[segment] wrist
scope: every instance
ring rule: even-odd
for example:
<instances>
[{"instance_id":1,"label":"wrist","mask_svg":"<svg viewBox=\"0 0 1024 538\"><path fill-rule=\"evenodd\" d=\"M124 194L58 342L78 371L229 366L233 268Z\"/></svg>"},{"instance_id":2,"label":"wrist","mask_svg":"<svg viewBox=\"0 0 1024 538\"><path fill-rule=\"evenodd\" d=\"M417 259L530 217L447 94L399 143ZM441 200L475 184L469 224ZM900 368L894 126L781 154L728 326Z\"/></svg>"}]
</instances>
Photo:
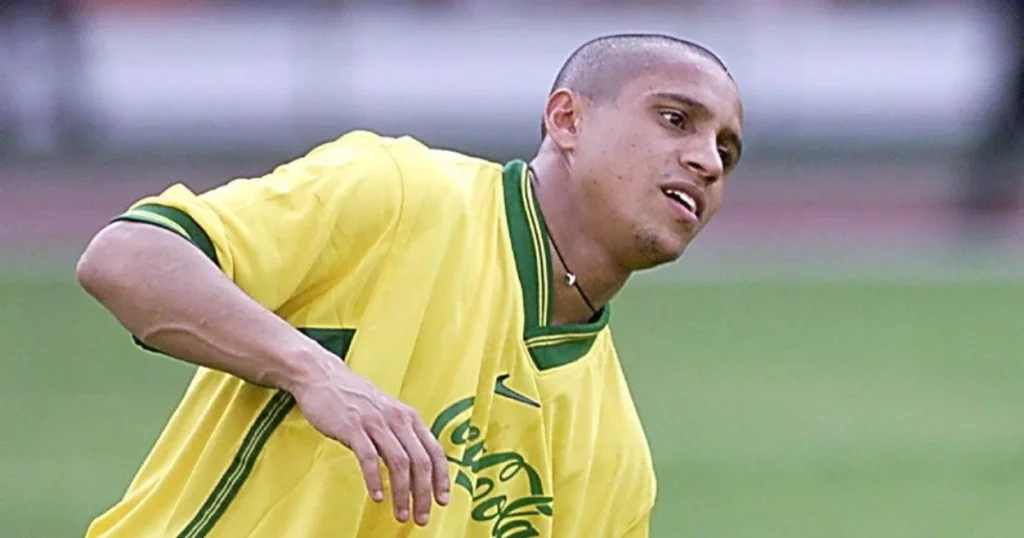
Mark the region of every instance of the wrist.
<instances>
[{"instance_id":1,"label":"wrist","mask_svg":"<svg viewBox=\"0 0 1024 538\"><path fill-rule=\"evenodd\" d=\"M280 360L274 362L281 366L268 372L267 380L271 385L294 395L308 386L322 382L330 377L340 368L345 368L344 363L335 356L327 352L314 342L300 346L280 355Z\"/></svg>"}]
</instances>

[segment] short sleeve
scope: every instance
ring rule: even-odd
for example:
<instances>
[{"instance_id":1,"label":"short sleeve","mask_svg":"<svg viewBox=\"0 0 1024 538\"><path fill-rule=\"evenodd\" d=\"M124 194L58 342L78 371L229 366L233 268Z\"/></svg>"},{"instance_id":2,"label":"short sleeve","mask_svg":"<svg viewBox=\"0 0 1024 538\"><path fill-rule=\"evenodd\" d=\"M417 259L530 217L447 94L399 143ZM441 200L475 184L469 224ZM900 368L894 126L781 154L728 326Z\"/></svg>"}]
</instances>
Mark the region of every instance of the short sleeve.
<instances>
[{"instance_id":1,"label":"short sleeve","mask_svg":"<svg viewBox=\"0 0 1024 538\"><path fill-rule=\"evenodd\" d=\"M390 154L374 134L354 133L319 147L303 157L278 167L268 174L256 178L236 179L203 193L194 193L182 184L175 185L158 195L140 200L114 220L142 222L156 225L172 231L190 241L240 287L265 307L274 310L324 275L336 269L335 265L393 236L402 211L403 187L400 171Z\"/></svg>"}]
</instances>

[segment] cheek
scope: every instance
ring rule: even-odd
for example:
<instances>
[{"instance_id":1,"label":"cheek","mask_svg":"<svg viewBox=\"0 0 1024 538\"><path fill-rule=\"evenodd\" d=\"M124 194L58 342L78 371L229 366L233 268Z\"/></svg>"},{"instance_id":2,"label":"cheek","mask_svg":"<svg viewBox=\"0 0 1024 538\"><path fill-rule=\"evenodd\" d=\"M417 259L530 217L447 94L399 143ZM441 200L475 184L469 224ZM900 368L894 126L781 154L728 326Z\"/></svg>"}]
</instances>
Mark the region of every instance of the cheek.
<instances>
[{"instance_id":1,"label":"cheek","mask_svg":"<svg viewBox=\"0 0 1024 538\"><path fill-rule=\"evenodd\" d=\"M717 212L720 206L724 192L724 184L720 181L706 191L708 206L708 210L704 220L706 222L710 220Z\"/></svg>"}]
</instances>

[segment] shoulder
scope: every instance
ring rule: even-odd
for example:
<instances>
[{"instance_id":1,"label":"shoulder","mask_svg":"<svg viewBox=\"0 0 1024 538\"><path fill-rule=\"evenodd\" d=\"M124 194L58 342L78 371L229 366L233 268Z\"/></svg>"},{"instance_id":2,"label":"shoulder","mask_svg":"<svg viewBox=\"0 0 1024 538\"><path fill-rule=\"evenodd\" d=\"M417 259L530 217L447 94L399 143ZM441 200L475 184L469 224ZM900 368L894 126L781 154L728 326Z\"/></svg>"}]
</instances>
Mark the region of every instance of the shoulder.
<instances>
[{"instance_id":1,"label":"shoulder","mask_svg":"<svg viewBox=\"0 0 1024 538\"><path fill-rule=\"evenodd\" d=\"M262 206L296 209L307 213L312 206L328 206L332 209L339 204L350 205L356 201L371 206L398 206L401 200L402 187L398 168L375 134L357 131L318 145L301 155L275 166L264 174L254 177L237 178L204 193L203 198L210 203L238 206L248 206L258 202Z\"/></svg>"},{"instance_id":2,"label":"shoulder","mask_svg":"<svg viewBox=\"0 0 1024 538\"><path fill-rule=\"evenodd\" d=\"M398 175L407 188L436 190L442 192L446 189L465 187L468 179L478 176L500 174L503 168L501 164L453 150L429 146L418 139L407 135L394 137L382 135L366 130L350 131L335 140L316 147L302 159L309 164L330 167L347 167L357 164L364 168L386 173L390 172Z\"/></svg>"},{"instance_id":3,"label":"shoulder","mask_svg":"<svg viewBox=\"0 0 1024 538\"><path fill-rule=\"evenodd\" d=\"M502 165L492 161L453 150L429 146L412 136L388 137L373 135L397 171L404 196L404 207L439 218L468 217L486 200L500 192Z\"/></svg>"},{"instance_id":4,"label":"shoulder","mask_svg":"<svg viewBox=\"0 0 1024 538\"><path fill-rule=\"evenodd\" d=\"M500 175L502 171L502 165L488 160L452 150L428 146L415 138L408 136L397 138L382 138L383 146L398 168L403 178L406 188L420 190L438 197L465 195L471 193L480 186L480 181Z\"/></svg>"},{"instance_id":5,"label":"shoulder","mask_svg":"<svg viewBox=\"0 0 1024 538\"><path fill-rule=\"evenodd\" d=\"M500 189L501 164L455 151L432 147L411 136L392 137L358 129L314 148L301 158L278 167L272 174L292 188L301 191L314 190L323 201L336 200L335 206L356 204L363 208L385 208L392 218L422 222L428 218L435 227L447 222L453 225L460 224L472 214L481 201ZM312 190L297 185L315 185Z\"/></svg>"}]
</instances>

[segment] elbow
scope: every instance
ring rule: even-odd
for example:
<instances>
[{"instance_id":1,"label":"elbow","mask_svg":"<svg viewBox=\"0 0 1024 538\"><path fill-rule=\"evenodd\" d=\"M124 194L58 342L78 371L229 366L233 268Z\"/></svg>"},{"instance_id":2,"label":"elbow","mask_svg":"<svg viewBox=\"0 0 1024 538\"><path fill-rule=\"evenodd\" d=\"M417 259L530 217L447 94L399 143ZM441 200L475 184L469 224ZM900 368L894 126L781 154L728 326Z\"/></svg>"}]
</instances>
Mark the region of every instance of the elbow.
<instances>
[{"instance_id":1,"label":"elbow","mask_svg":"<svg viewBox=\"0 0 1024 538\"><path fill-rule=\"evenodd\" d=\"M117 223L102 229L90 242L78 260L75 269L76 280L84 290L99 301L104 302L104 298L115 292L118 287L124 284L125 270L132 255L132 240L129 232Z\"/></svg>"},{"instance_id":2,"label":"elbow","mask_svg":"<svg viewBox=\"0 0 1024 538\"><path fill-rule=\"evenodd\" d=\"M85 291L96 298L107 275L108 268L102 263L102 258L98 255L97 250L90 242L90 245L78 260L75 269L75 276L78 283Z\"/></svg>"}]
</instances>

